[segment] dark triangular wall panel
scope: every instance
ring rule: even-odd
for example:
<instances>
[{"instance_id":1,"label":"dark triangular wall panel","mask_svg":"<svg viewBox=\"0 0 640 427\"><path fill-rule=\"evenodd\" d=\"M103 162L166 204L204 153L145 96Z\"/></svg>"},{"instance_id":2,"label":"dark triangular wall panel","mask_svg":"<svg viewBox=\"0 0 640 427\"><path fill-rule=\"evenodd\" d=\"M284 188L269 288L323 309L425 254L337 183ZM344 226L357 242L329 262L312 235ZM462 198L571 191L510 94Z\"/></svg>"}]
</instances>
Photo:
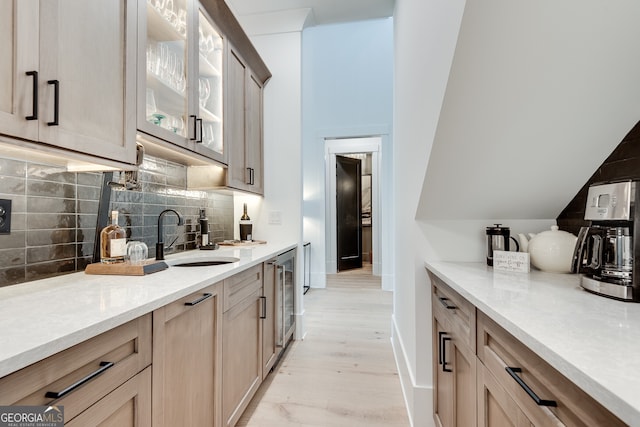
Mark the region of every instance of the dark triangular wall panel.
<instances>
[{"instance_id":1,"label":"dark triangular wall panel","mask_svg":"<svg viewBox=\"0 0 640 427\"><path fill-rule=\"evenodd\" d=\"M588 222L583 220L587 196L588 187L593 184L607 182L627 180L640 180L640 123L639 121L592 176L560 214L557 219L557 223L561 229L565 230L577 235L581 226L588 225Z\"/></svg>"}]
</instances>

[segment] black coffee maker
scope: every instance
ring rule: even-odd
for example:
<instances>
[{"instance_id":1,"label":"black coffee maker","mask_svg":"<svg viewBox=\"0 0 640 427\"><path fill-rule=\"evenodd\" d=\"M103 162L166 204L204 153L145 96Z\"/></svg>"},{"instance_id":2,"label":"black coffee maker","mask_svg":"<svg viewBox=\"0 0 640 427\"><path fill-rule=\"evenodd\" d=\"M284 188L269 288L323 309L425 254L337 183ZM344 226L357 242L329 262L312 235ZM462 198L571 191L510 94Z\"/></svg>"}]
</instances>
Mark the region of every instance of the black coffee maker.
<instances>
[{"instance_id":1,"label":"black coffee maker","mask_svg":"<svg viewBox=\"0 0 640 427\"><path fill-rule=\"evenodd\" d=\"M487 265L493 266L494 251L510 251L510 240L513 240L516 246L516 251L519 251L519 245L516 239L510 236L510 227L502 227L501 224L495 224L494 226L486 227L487 243Z\"/></svg>"},{"instance_id":2,"label":"black coffee maker","mask_svg":"<svg viewBox=\"0 0 640 427\"><path fill-rule=\"evenodd\" d=\"M638 221L639 210L635 210L635 200L640 200L640 187L633 181L593 185L589 188L584 218L592 223L589 227L581 227L573 258L572 271L581 274L581 286L586 290L601 295L627 301L640 301L640 273L638 263L633 262L639 255L635 246L640 242L639 227L634 226Z\"/></svg>"}]
</instances>

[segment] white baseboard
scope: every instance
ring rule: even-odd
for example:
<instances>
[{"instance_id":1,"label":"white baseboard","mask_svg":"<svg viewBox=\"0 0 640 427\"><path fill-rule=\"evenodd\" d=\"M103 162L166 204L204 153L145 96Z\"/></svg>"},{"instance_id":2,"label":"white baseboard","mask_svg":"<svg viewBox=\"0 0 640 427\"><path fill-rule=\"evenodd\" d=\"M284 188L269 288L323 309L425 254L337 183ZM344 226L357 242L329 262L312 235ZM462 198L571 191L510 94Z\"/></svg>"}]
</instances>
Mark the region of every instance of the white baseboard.
<instances>
[{"instance_id":1,"label":"white baseboard","mask_svg":"<svg viewBox=\"0 0 640 427\"><path fill-rule=\"evenodd\" d=\"M433 416L433 387L417 385L415 380L415 376L412 372L408 360L404 346L396 325L395 317L392 317L392 322L393 332L391 338L391 342L395 358L410 423L411 427L435 427Z\"/></svg>"}]
</instances>

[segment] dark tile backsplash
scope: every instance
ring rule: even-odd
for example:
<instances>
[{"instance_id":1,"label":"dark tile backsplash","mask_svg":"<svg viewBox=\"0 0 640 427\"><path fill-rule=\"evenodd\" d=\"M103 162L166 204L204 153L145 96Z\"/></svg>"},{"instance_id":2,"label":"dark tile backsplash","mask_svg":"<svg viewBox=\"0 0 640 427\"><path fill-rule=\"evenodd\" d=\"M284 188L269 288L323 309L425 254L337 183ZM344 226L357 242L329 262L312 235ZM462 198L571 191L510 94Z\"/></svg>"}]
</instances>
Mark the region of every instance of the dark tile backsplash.
<instances>
[{"instance_id":1,"label":"dark tile backsplash","mask_svg":"<svg viewBox=\"0 0 640 427\"><path fill-rule=\"evenodd\" d=\"M92 261L103 173L72 173L60 168L0 158L0 199L12 199L12 229L10 235L0 235L0 287L81 270ZM186 170L184 166L160 159L147 156L137 175L142 187L142 191L122 191L111 189L110 210L119 210L119 224L126 229L128 238L145 242L149 248L149 256L153 258L157 239L157 219L160 212L170 207L183 215L186 224L178 228L175 216L165 215L165 246L173 242L172 249L166 252L193 249L197 244L199 210L204 207L209 221L212 241L217 241L233 238L233 196L224 193L186 190ZM114 172L113 181L124 179L124 172Z\"/></svg>"},{"instance_id":2,"label":"dark tile backsplash","mask_svg":"<svg viewBox=\"0 0 640 427\"><path fill-rule=\"evenodd\" d=\"M564 209L558 217L557 222L560 228L576 235L579 233L580 227L588 225L588 221L583 220L589 186L595 183L599 183L611 181L634 180L640 180L640 122L638 122L628 133L610 155L594 173L575 196Z\"/></svg>"}]
</instances>

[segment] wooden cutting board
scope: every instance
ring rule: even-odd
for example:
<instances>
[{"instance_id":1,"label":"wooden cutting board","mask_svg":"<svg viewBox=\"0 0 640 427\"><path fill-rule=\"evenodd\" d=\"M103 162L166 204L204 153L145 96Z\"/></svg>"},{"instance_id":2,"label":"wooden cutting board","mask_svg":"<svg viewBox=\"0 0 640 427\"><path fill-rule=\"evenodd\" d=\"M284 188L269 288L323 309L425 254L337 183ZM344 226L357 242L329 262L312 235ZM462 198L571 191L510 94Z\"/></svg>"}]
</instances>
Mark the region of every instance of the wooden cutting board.
<instances>
[{"instance_id":1,"label":"wooden cutting board","mask_svg":"<svg viewBox=\"0 0 640 427\"><path fill-rule=\"evenodd\" d=\"M93 263L88 265L85 270L85 274L104 275L125 275L140 276L153 273L167 269L168 265L163 261L152 260L147 260L140 264L120 263L111 264Z\"/></svg>"}]
</instances>

